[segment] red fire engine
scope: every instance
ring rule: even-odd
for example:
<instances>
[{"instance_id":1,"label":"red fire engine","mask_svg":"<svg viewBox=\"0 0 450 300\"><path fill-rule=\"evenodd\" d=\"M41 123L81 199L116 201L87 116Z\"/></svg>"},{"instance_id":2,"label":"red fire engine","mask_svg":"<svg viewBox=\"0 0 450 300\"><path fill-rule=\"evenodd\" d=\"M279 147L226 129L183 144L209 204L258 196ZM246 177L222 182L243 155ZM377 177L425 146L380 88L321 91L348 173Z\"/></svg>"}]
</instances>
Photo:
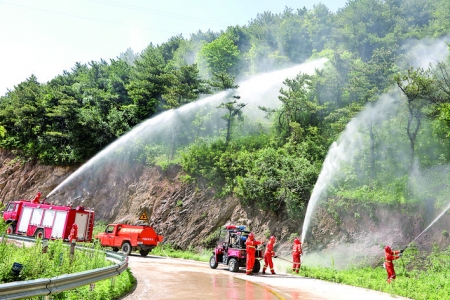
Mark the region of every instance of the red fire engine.
<instances>
[{"instance_id":1,"label":"red fire engine","mask_svg":"<svg viewBox=\"0 0 450 300\"><path fill-rule=\"evenodd\" d=\"M7 234L15 234L38 237L48 239L62 239L68 241L71 230L74 224L78 225L77 241L82 242L91 241L95 215L93 210L88 210L81 206L76 207L55 205L45 202L45 198L42 203L39 201L40 195L39 192L35 199L31 201L27 200L22 200L12 201L7 205L6 209L3 213L3 219L8 225Z\"/></svg>"}]
</instances>

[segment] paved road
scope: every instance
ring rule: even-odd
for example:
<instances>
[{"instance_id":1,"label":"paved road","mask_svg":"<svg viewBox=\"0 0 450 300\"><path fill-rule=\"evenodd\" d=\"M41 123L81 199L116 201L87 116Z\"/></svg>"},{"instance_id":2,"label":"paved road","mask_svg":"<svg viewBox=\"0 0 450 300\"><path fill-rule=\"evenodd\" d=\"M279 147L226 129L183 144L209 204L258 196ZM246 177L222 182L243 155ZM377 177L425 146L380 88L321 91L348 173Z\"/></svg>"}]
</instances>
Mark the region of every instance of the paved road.
<instances>
[{"instance_id":1,"label":"paved road","mask_svg":"<svg viewBox=\"0 0 450 300\"><path fill-rule=\"evenodd\" d=\"M129 261L130 268L137 281L137 286L132 292L120 299L124 300L157 299L205 299L268 300L284 299L297 300L345 300L360 299L369 300L406 299L388 294L350 286L285 274L276 269L278 275L266 275L246 276L242 269L237 273L229 272L225 267L220 265L217 269L211 269L208 263L154 256L143 257L131 255Z\"/></svg>"}]
</instances>

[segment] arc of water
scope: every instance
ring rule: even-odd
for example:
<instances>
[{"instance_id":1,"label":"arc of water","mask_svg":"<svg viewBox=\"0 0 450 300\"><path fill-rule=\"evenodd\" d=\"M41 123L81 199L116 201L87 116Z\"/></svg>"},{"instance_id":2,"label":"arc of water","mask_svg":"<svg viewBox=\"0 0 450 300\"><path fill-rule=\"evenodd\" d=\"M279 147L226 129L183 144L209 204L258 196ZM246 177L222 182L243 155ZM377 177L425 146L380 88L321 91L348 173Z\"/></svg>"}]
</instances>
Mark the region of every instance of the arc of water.
<instances>
[{"instance_id":1,"label":"arc of water","mask_svg":"<svg viewBox=\"0 0 450 300\"><path fill-rule=\"evenodd\" d=\"M370 104L347 124L346 128L338 140L331 145L325 160L309 201L302 229L302 245L307 235L313 214L318 204L319 200L326 196L326 193L329 186L335 183L338 179L341 173L342 166L354 159L356 153L364 148L364 139L359 129L364 124L368 122L375 124L384 119L398 107L395 95L386 94L378 100L374 105Z\"/></svg>"},{"instance_id":2,"label":"arc of water","mask_svg":"<svg viewBox=\"0 0 450 300\"><path fill-rule=\"evenodd\" d=\"M450 209L450 202L449 204L441 213L434 221L430 223L428 227L427 227L415 238L404 248L402 249L405 250L407 248L415 241L421 236L435 223L443 216L448 209Z\"/></svg>"}]
</instances>

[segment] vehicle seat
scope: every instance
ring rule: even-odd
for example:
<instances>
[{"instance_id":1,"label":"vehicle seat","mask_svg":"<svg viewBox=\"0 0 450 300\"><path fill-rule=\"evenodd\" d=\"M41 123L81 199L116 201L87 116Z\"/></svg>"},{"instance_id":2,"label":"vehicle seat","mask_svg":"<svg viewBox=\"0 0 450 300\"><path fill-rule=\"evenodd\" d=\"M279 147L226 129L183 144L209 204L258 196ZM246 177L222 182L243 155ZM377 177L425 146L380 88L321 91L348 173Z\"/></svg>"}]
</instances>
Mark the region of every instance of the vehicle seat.
<instances>
[{"instance_id":1,"label":"vehicle seat","mask_svg":"<svg viewBox=\"0 0 450 300\"><path fill-rule=\"evenodd\" d=\"M246 243L247 236L242 236L240 239L240 248L246 248L245 242Z\"/></svg>"}]
</instances>

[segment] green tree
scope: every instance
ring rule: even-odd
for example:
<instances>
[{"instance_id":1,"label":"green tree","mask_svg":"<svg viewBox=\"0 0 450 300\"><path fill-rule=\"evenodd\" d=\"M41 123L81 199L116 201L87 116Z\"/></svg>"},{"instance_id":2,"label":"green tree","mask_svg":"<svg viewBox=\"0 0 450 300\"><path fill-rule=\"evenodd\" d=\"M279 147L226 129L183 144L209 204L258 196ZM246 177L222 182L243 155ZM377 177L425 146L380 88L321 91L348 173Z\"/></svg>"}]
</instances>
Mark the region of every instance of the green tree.
<instances>
[{"instance_id":1,"label":"green tree","mask_svg":"<svg viewBox=\"0 0 450 300\"><path fill-rule=\"evenodd\" d=\"M415 154L416 139L421 126L422 120L425 115L424 108L430 104L439 102L434 96L435 85L434 81L430 74L430 70L425 70L421 68L414 69L410 68L405 75L397 74L395 78L397 85L406 98L406 103L408 111L408 120L406 130L410 145L410 168L412 168Z\"/></svg>"},{"instance_id":2,"label":"green tree","mask_svg":"<svg viewBox=\"0 0 450 300\"><path fill-rule=\"evenodd\" d=\"M1 100L0 107L0 124L6 132L5 136L1 141L1 146L6 148L13 149L18 148L24 150L28 156L37 154L37 137L44 131L45 109L42 102L42 88L36 77L32 75L24 82L17 85L13 91L9 91Z\"/></svg>"},{"instance_id":3,"label":"green tree","mask_svg":"<svg viewBox=\"0 0 450 300\"><path fill-rule=\"evenodd\" d=\"M200 51L199 55L201 59L205 61L208 68L211 73L220 73L225 72L228 74L237 74L237 69L240 57L240 53L239 49L235 44L233 40L226 34L221 34L218 38L211 42L204 45Z\"/></svg>"},{"instance_id":4,"label":"green tree","mask_svg":"<svg viewBox=\"0 0 450 300\"><path fill-rule=\"evenodd\" d=\"M291 62L300 63L310 57L312 53L312 47L310 34L304 24L305 22L303 17L293 13L293 9L286 8L282 16L282 20L279 26L279 32L278 36L280 53L288 57Z\"/></svg>"},{"instance_id":5,"label":"green tree","mask_svg":"<svg viewBox=\"0 0 450 300\"><path fill-rule=\"evenodd\" d=\"M304 12L305 18L304 25L309 34L311 43L312 49L318 52L322 51L326 45L332 43L332 31L334 18L330 10L323 4L319 3L314 5L312 10L309 12Z\"/></svg>"},{"instance_id":6,"label":"green tree","mask_svg":"<svg viewBox=\"0 0 450 300\"><path fill-rule=\"evenodd\" d=\"M385 92L393 83L393 74L396 69L394 62L396 57L392 51L384 48L374 50L371 61L366 63L359 59L353 61L351 70L349 73L349 80L347 89L349 93L349 98L352 103L355 102L359 104L361 110L362 106L376 101L381 93ZM375 179L376 175L375 135L374 130L376 125L370 120L368 120L367 129L369 133L370 143L369 169L371 172L371 179ZM356 107L354 104L352 108Z\"/></svg>"},{"instance_id":7,"label":"green tree","mask_svg":"<svg viewBox=\"0 0 450 300\"><path fill-rule=\"evenodd\" d=\"M80 105L77 99L58 90L58 86L48 85L44 89L43 100L45 103L45 117L46 121L45 130L39 138L40 139L39 152L38 156L40 160L45 163L56 164L68 164L75 163L85 158L84 147L79 147L80 143L77 141L75 128L78 120L77 115Z\"/></svg>"},{"instance_id":8,"label":"green tree","mask_svg":"<svg viewBox=\"0 0 450 300\"><path fill-rule=\"evenodd\" d=\"M165 102L164 108L176 108L182 105L198 99L199 95L209 93L209 90L205 82L201 79L196 64L188 66L190 65L183 66L167 74L166 79L167 83L164 88L164 93L162 94L162 98Z\"/></svg>"},{"instance_id":9,"label":"green tree","mask_svg":"<svg viewBox=\"0 0 450 300\"><path fill-rule=\"evenodd\" d=\"M301 156L302 150L291 144L287 144L286 146L276 149L269 147L256 151L247 159L249 168L246 174L237 176L236 180L237 184L234 190L235 193L244 204L257 206L261 209L277 212L285 206L291 218L299 217L306 206L305 205L316 180L318 175L318 169L307 159Z\"/></svg>"},{"instance_id":10,"label":"green tree","mask_svg":"<svg viewBox=\"0 0 450 300\"><path fill-rule=\"evenodd\" d=\"M269 47L270 52L276 51L278 46L277 37L277 30L280 20L280 16L268 11L262 13L258 13L256 17L249 22L248 29L253 44L257 43L261 44L263 43Z\"/></svg>"},{"instance_id":11,"label":"green tree","mask_svg":"<svg viewBox=\"0 0 450 300\"><path fill-rule=\"evenodd\" d=\"M282 102L281 108L275 111L271 111L263 107L258 108L270 113L276 112L276 125L277 131L283 139L287 139L292 133L292 123L298 123L302 129L318 125L317 114L322 108L317 101L317 98L311 96L313 95L309 91L311 87L311 75L300 73L293 79L287 79L283 82L286 87L280 90L281 95L277 98Z\"/></svg>"},{"instance_id":12,"label":"green tree","mask_svg":"<svg viewBox=\"0 0 450 300\"><path fill-rule=\"evenodd\" d=\"M175 54L178 49L185 41L185 40L181 34L169 38L168 42L163 43L157 47L160 51L165 61L169 61L173 59Z\"/></svg>"},{"instance_id":13,"label":"green tree","mask_svg":"<svg viewBox=\"0 0 450 300\"><path fill-rule=\"evenodd\" d=\"M373 49L383 46L387 46L383 40L388 34L390 29L395 27L396 18L390 13L389 8L382 0L352 0L347 3L345 7L336 17L335 21L337 33L336 39L338 43L341 42L350 52L357 52L363 61L368 61L372 56ZM341 41L338 40L342 37Z\"/></svg>"},{"instance_id":14,"label":"green tree","mask_svg":"<svg viewBox=\"0 0 450 300\"><path fill-rule=\"evenodd\" d=\"M221 103L218 107L218 108L222 108L227 110L226 114L221 117L226 121L226 135L225 144L228 145L231 139L232 129L233 124L237 121L242 121L243 119L243 115L242 110L246 105L247 104L237 102L237 100L233 100L235 101L230 101L223 103ZM236 99L240 99L240 97L238 96L232 96Z\"/></svg>"},{"instance_id":15,"label":"green tree","mask_svg":"<svg viewBox=\"0 0 450 300\"><path fill-rule=\"evenodd\" d=\"M229 89L235 89L239 87L235 83L235 77L230 75L229 74L225 72L221 72L217 73L214 72L211 79L209 80L209 84L213 90L217 91L221 91Z\"/></svg>"},{"instance_id":16,"label":"green tree","mask_svg":"<svg viewBox=\"0 0 450 300\"><path fill-rule=\"evenodd\" d=\"M137 110L137 115L140 120L150 117L157 112L161 99L166 81L166 68L168 67L160 51L152 45L149 45L144 51L139 59L135 61L135 67L131 70L130 82L126 86L127 91Z\"/></svg>"}]
</instances>

